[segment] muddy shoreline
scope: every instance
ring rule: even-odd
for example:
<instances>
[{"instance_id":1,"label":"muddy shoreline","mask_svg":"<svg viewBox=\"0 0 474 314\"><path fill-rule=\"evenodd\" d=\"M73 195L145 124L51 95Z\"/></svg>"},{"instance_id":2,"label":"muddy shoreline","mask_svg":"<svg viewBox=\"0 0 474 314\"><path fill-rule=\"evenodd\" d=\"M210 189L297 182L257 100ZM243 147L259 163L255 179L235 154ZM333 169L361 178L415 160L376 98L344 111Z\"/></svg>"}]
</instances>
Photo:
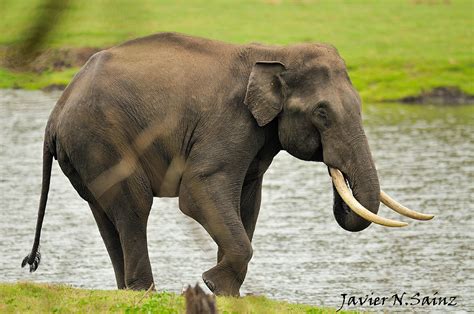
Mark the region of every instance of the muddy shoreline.
<instances>
[{"instance_id":1,"label":"muddy shoreline","mask_svg":"<svg viewBox=\"0 0 474 314\"><path fill-rule=\"evenodd\" d=\"M89 47L82 47L80 48L69 48L49 49L44 51L39 54L30 62L25 70L37 73L41 73L45 71L62 71L69 68L76 67L81 67L91 56L105 48ZM458 86L438 86L428 90L423 90L419 95L411 95L396 99L391 99L383 100L382 102L393 102L409 104L449 105L474 105L474 95L465 93ZM41 89L47 92L63 90L67 86L64 84L51 84ZM6 51L0 51L0 56Z\"/></svg>"},{"instance_id":2,"label":"muddy shoreline","mask_svg":"<svg viewBox=\"0 0 474 314\"><path fill-rule=\"evenodd\" d=\"M467 94L461 90L456 86L439 86L426 91L422 91L420 94L416 95L407 96L399 99L388 100L384 102L395 102L409 104L419 104L442 105L474 105L474 95Z\"/></svg>"}]
</instances>

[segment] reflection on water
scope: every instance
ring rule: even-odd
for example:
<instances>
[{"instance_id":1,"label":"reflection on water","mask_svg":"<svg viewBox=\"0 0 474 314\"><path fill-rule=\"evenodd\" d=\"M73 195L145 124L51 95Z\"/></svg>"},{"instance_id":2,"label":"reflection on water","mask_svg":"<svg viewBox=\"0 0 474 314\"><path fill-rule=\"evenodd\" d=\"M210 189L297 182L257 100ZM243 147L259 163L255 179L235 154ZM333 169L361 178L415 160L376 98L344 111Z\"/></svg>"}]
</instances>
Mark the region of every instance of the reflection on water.
<instances>
[{"instance_id":1,"label":"reflection on water","mask_svg":"<svg viewBox=\"0 0 474 314\"><path fill-rule=\"evenodd\" d=\"M332 192L326 166L297 160L282 152L276 158L264 180L262 208L253 243L254 254L242 292L265 295L272 298L319 305L338 307L342 301L341 294L388 296L398 293L429 295L458 296L458 310L474 309L473 215L474 173L473 109L466 107L446 108L380 104L365 106L365 126L383 188L400 201L420 211L435 214L436 218L429 222L410 221L409 228L391 229L373 225L368 230L354 234L341 230L332 216ZM41 158L43 129L58 94L18 91L0 91L0 119L1 123L0 176L1 205L0 216L0 281L30 280L40 282L66 283L85 288L115 289L115 282L111 264L87 204L79 197L55 163L42 237L42 263L35 274L20 268L21 260L31 249L41 182ZM149 248L156 284L160 290L179 292L188 284L200 281L201 273L215 264L216 246L201 227L178 210L177 199L155 199L149 223ZM380 213L387 218L401 218L395 213L382 206ZM443 308L419 308L415 310L447 310Z\"/></svg>"}]
</instances>

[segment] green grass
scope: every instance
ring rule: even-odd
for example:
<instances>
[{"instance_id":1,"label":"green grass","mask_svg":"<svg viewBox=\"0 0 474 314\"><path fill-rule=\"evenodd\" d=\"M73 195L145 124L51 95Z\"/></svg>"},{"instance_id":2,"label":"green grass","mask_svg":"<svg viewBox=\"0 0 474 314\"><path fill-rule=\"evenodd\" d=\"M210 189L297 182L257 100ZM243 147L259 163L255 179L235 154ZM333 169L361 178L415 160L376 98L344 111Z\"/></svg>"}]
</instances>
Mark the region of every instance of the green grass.
<instances>
[{"instance_id":1,"label":"green grass","mask_svg":"<svg viewBox=\"0 0 474 314\"><path fill-rule=\"evenodd\" d=\"M38 89L45 87L49 85L54 84L62 85L67 84L78 70L77 68L70 68L64 71L47 71L40 74L27 72L13 72L6 69L0 68L0 88L9 88Z\"/></svg>"},{"instance_id":2,"label":"green grass","mask_svg":"<svg viewBox=\"0 0 474 314\"><path fill-rule=\"evenodd\" d=\"M423 89L429 89L436 86L457 86L469 93L474 93L473 75L474 61L473 57L474 1L449 0L429 0L342 1L304 0L282 1L277 0L239 1L210 0L178 1L139 0L133 1L100 0L96 1L72 0L70 8L56 29L47 40L47 47L107 47L132 38L162 31L175 31L238 43L245 43L254 41L275 44L286 44L300 42L327 42L337 47L349 68L351 78L365 100L391 99L418 93ZM21 40L21 33L32 19L35 7L40 0L3 0L3 13L0 22L0 45L9 45ZM60 76L50 73L39 75L11 72L4 70L0 73L0 88L10 87L14 84L26 88L39 88L51 81L67 83L74 71L69 71Z\"/></svg>"},{"instance_id":3,"label":"green grass","mask_svg":"<svg viewBox=\"0 0 474 314\"><path fill-rule=\"evenodd\" d=\"M185 313L185 301L183 297L175 294L164 292L149 294L144 297L146 292L93 290L78 289L63 285L56 285L25 283L8 284L2 283L0 287L0 313L96 313L103 312L148 313ZM273 301L261 296L248 296L243 298L217 297L217 304L219 313L335 313L335 309L326 309L297 304L292 304L284 302ZM339 313L349 313L343 311Z\"/></svg>"}]
</instances>

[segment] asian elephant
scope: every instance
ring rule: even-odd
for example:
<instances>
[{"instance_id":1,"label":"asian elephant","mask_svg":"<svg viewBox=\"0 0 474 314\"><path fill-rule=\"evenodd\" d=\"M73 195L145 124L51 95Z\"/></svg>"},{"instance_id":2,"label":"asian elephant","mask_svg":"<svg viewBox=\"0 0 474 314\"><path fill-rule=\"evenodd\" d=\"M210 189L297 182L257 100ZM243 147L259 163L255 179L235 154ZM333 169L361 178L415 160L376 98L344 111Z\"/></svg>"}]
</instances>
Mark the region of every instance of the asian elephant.
<instances>
[{"instance_id":1,"label":"asian elephant","mask_svg":"<svg viewBox=\"0 0 474 314\"><path fill-rule=\"evenodd\" d=\"M147 248L147 220L154 197L179 197L180 210L201 224L218 245L217 265L203 273L203 280L214 294L237 295L246 275L248 263L252 256L252 239L260 207L262 178L277 153L283 149L298 159L325 163L334 181L334 215L340 226L349 231L360 231L368 227L371 221L388 226L405 226L402 222L382 218L376 215L381 200L403 214L419 219L429 219L433 216L411 211L392 200L380 190L378 177L361 120L361 101L349 78L344 62L334 47L323 44L299 44L281 47L257 44L237 45L173 33L162 33L127 42L93 55L64 91L51 114L45 130L42 187L34 244L31 252L23 261L22 266L30 264L30 271L35 271L40 261L39 242L46 204L53 157L57 159L62 170L82 198L88 202L113 264L118 288L147 289L154 283Z\"/></svg>"}]
</instances>

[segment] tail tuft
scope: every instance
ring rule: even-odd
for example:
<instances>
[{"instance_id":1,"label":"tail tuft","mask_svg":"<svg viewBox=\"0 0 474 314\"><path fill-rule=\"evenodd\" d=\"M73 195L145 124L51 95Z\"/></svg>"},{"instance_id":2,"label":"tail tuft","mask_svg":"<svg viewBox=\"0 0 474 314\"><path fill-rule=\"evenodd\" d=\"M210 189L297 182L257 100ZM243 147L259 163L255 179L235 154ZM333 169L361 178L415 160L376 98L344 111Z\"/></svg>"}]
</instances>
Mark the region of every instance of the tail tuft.
<instances>
[{"instance_id":1,"label":"tail tuft","mask_svg":"<svg viewBox=\"0 0 474 314\"><path fill-rule=\"evenodd\" d=\"M38 251L31 253L24 258L22 262L21 267L23 267L27 264L31 265L30 266L30 272L35 272L38 267L40 263L41 259L41 253Z\"/></svg>"}]
</instances>

